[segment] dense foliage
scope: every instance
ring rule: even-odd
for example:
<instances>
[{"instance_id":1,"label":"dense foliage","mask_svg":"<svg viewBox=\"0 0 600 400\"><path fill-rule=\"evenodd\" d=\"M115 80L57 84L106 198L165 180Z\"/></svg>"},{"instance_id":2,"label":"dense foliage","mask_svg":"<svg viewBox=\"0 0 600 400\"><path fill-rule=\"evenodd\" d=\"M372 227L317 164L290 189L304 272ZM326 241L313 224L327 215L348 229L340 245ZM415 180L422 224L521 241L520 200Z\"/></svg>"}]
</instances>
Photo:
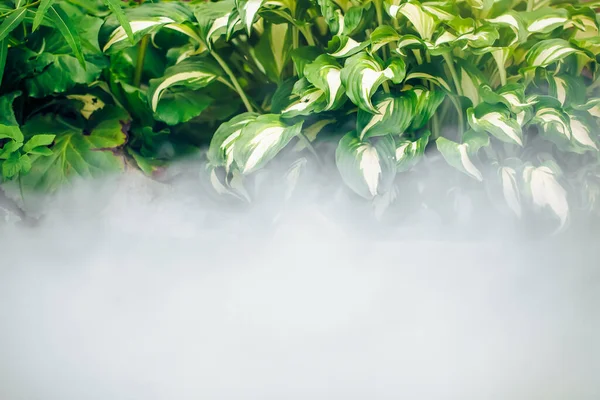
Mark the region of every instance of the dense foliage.
<instances>
[{"instance_id":1,"label":"dense foliage","mask_svg":"<svg viewBox=\"0 0 600 400\"><path fill-rule=\"evenodd\" d=\"M597 4L566 0L444 0L440 1L360 0L234 0L215 1L1 0L0 5L0 159L3 180L27 190L51 191L78 177L92 177L134 165L151 176L169 161L197 153L197 149L208 144L206 176L216 193L248 202L252 197L252 177L283 152L294 160L283 178L293 182L308 164L318 165L334 158L342 179L353 192L383 209L409 189L404 178L417 172L425 151L439 152L450 166L463 173L456 178L484 187L495 205L519 216L544 209L564 226L574 210L597 213L600 182L598 138L600 116L599 73L600 34ZM335 152L317 144L335 142Z\"/></svg>"}]
</instances>

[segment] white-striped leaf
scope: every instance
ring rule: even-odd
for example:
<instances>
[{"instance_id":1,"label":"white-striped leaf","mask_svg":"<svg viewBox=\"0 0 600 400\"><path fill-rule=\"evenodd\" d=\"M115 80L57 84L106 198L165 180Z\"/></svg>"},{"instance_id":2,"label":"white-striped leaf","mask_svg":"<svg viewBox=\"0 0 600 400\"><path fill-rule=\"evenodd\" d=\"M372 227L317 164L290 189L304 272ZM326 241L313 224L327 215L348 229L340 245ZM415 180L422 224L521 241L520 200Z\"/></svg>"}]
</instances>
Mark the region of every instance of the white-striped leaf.
<instances>
[{"instance_id":1,"label":"white-striped leaf","mask_svg":"<svg viewBox=\"0 0 600 400\"><path fill-rule=\"evenodd\" d=\"M342 68L333 57L326 55L320 55L311 63L305 65L303 73L308 81L326 94L327 100L327 104L324 110L330 110L335 109L340 106L344 97L345 89L342 84L341 75Z\"/></svg>"},{"instance_id":2,"label":"white-striped leaf","mask_svg":"<svg viewBox=\"0 0 600 400\"><path fill-rule=\"evenodd\" d=\"M449 84L445 79L442 74L435 70L434 66L426 65L422 65L412 69L407 75L405 79L407 81L415 79L425 80L434 84L442 88L447 92L453 92Z\"/></svg>"},{"instance_id":3,"label":"white-striped leaf","mask_svg":"<svg viewBox=\"0 0 600 400\"><path fill-rule=\"evenodd\" d=\"M168 17L148 17L144 19L134 20L130 21L130 26L136 42L140 40L144 35L152 33L169 24L175 23L175 21ZM122 49L131 45L131 43L125 40L128 38L125 30L121 25L112 32L107 41L102 48L104 52L122 50Z\"/></svg>"},{"instance_id":4,"label":"white-striped leaf","mask_svg":"<svg viewBox=\"0 0 600 400\"><path fill-rule=\"evenodd\" d=\"M395 156L396 162L397 172L403 172L408 170L415 166L420 161L423 156L431 134L427 129L417 140L412 141L410 140L402 140L397 144Z\"/></svg>"},{"instance_id":5,"label":"white-striped leaf","mask_svg":"<svg viewBox=\"0 0 600 400\"><path fill-rule=\"evenodd\" d=\"M531 33L548 33L559 27L564 26L569 19L567 10L559 8L543 8L527 14L526 18L528 22L527 30Z\"/></svg>"},{"instance_id":6,"label":"white-striped leaf","mask_svg":"<svg viewBox=\"0 0 600 400\"><path fill-rule=\"evenodd\" d=\"M386 192L393 182L396 173L395 158L395 142L389 135L378 138L373 142L360 140L355 132L349 132L340 141L336 150L336 165L344 182L355 192L364 198L371 199L378 195Z\"/></svg>"},{"instance_id":7,"label":"white-striped leaf","mask_svg":"<svg viewBox=\"0 0 600 400\"><path fill-rule=\"evenodd\" d=\"M569 115L570 125L569 125L572 137L572 141L578 146L583 148L587 150L591 150L598 151L598 146L593 138L592 131L590 125L586 119L581 116L571 114ZM597 131L596 134L597 137Z\"/></svg>"},{"instance_id":8,"label":"white-striped leaf","mask_svg":"<svg viewBox=\"0 0 600 400\"><path fill-rule=\"evenodd\" d=\"M295 137L301 132L302 122L289 126L282 121L278 115L270 114L262 115L245 125L237 140L233 151L234 159L238 167L243 174L249 174L261 168L272 159Z\"/></svg>"},{"instance_id":9,"label":"white-striped leaf","mask_svg":"<svg viewBox=\"0 0 600 400\"><path fill-rule=\"evenodd\" d=\"M528 52L526 58L527 64L531 67L545 67L559 61L572 54L579 52L581 50L576 49L563 39L547 39L535 44Z\"/></svg>"},{"instance_id":10,"label":"white-striped leaf","mask_svg":"<svg viewBox=\"0 0 600 400\"><path fill-rule=\"evenodd\" d=\"M586 111L593 117L600 119L600 99L598 98L593 98L588 100L585 104L577 105L573 105L573 108L580 111Z\"/></svg>"},{"instance_id":11,"label":"white-striped leaf","mask_svg":"<svg viewBox=\"0 0 600 400\"><path fill-rule=\"evenodd\" d=\"M344 67L341 73L341 79L348 95L352 102L362 109L377 114L377 110L372 105L371 98L379 87L384 81L391 80L395 82L401 81L404 77L405 72L403 68L403 63L392 63L385 69L381 66L380 62L373 57L365 53L359 53L347 59Z\"/></svg>"},{"instance_id":12,"label":"white-striped leaf","mask_svg":"<svg viewBox=\"0 0 600 400\"><path fill-rule=\"evenodd\" d=\"M209 46L222 35L227 33L227 29L230 21L230 17L235 13L236 15L234 0L223 0L225 1L211 2L203 2L197 5L194 10L195 17L198 22L202 35L207 45ZM241 24L234 23L233 28L241 27Z\"/></svg>"},{"instance_id":13,"label":"white-striped leaf","mask_svg":"<svg viewBox=\"0 0 600 400\"><path fill-rule=\"evenodd\" d=\"M568 149L571 139L571 133L569 117L561 110L559 104L555 107L549 105L541 104L537 109L532 122L538 124L541 129L541 134L548 139L564 149Z\"/></svg>"},{"instance_id":14,"label":"white-striped leaf","mask_svg":"<svg viewBox=\"0 0 600 400\"><path fill-rule=\"evenodd\" d=\"M418 2L407 2L400 6L397 11L407 18L411 23L422 39L428 41L431 39L437 24L435 18L424 10Z\"/></svg>"},{"instance_id":15,"label":"white-striped leaf","mask_svg":"<svg viewBox=\"0 0 600 400\"><path fill-rule=\"evenodd\" d=\"M322 111L326 106L326 94L320 89L311 86L303 88L304 89L300 93L293 97L293 101L280 112L284 118L289 118L301 115L309 115L313 113Z\"/></svg>"},{"instance_id":16,"label":"white-striped leaf","mask_svg":"<svg viewBox=\"0 0 600 400\"><path fill-rule=\"evenodd\" d=\"M235 0L236 7L242 22L246 29L248 35L250 35L255 19L257 15L263 4L263 0Z\"/></svg>"},{"instance_id":17,"label":"white-striped leaf","mask_svg":"<svg viewBox=\"0 0 600 400\"><path fill-rule=\"evenodd\" d=\"M521 127L517 121L513 118L505 107L500 105L492 105L483 103L475 108L468 108L467 113L469 123L473 130L480 132L487 132L491 134L501 141L518 145L523 147L523 140Z\"/></svg>"},{"instance_id":18,"label":"white-striped leaf","mask_svg":"<svg viewBox=\"0 0 600 400\"><path fill-rule=\"evenodd\" d=\"M274 82L280 82L282 74L290 59L290 52L292 48L292 30L288 24L277 24L265 23L263 32L256 47L253 49L254 53L255 59L270 80Z\"/></svg>"},{"instance_id":19,"label":"white-striped leaf","mask_svg":"<svg viewBox=\"0 0 600 400\"><path fill-rule=\"evenodd\" d=\"M500 168L499 173L501 179L504 198L508 206L515 214L519 219L522 215L522 208L518 177L517 171L513 168L509 166L504 166Z\"/></svg>"},{"instance_id":20,"label":"white-striped leaf","mask_svg":"<svg viewBox=\"0 0 600 400\"><path fill-rule=\"evenodd\" d=\"M457 60L457 65L459 84L461 88L461 93L466 97L470 99L473 106L477 106L481 101L480 91L479 89L482 84L487 84L483 75L477 68L463 60Z\"/></svg>"},{"instance_id":21,"label":"white-striped leaf","mask_svg":"<svg viewBox=\"0 0 600 400\"><path fill-rule=\"evenodd\" d=\"M164 75L160 78L150 80L148 92L148 101L153 111L156 112L161 98L167 89L184 86L190 89L198 89L204 87L218 79L221 74L220 68L207 58L189 58L171 67L167 68Z\"/></svg>"},{"instance_id":22,"label":"white-striped leaf","mask_svg":"<svg viewBox=\"0 0 600 400\"><path fill-rule=\"evenodd\" d=\"M546 163L539 167L525 166L523 173L524 181L528 184L529 193L535 207L542 209L550 209L558 218L560 222L559 230L563 228L569 220L569 207L566 190L561 186L557 179L557 175L561 173L555 163Z\"/></svg>"},{"instance_id":23,"label":"white-striped leaf","mask_svg":"<svg viewBox=\"0 0 600 400\"><path fill-rule=\"evenodd\" d=\"M437 148L449 165L475 179L479 181L483 181L483 176L481 172L475 165L473 161L476 157L477 153L481 147L489 145L489 138L486 133L470 130L465 133L461 144L454 142L443 137L438 138L436 141Z\"/></svg>"},{"instance_id":24,"label":"white-striped leaf","mask_svg":"<svg viewBox=\"0 0 600 400\"><path fill-rule=\"evenodd\" d=\"M342 58L349 57L360 52L369 45L369 42L358 42L348 36L344 36L336 35L329 41L328 46L328 53L332 56L338 58Z\"/></svg>"},{"instance_id":25,"label":"white-striped leaf","mask_svg":"<svg viewBox=\"0 0 600 400\"><path fill-rule=\"evenodd\" d=\"M521 43L527 40L528 32L522 19L520 15L514 11L510 11L506 13L494 18L486 20L489 22L497 26L506 27L513 31L515 38L507 45L512 46L517 42Z\"/></svg>"},{"instance_id":26,"label":"white-striped leaf","mask_svg":"<svg viewBox=\"0 0 600 400\"><path fill-rule=\"evenodd\" d=\"M421 87L417 87L412 90L415 94L417 98L413 120L410 129L414 131L420 129L426 125L434 114L439 106L445 98L445 93L440 90L428 90Z\"/></svg>"},{"instance_id":27,"label":"white-striped leaf","mask_svg":"<svg viewBox=\"0 0 600 400\"><path fill-rule=\"evenodd\" d=\"M224 166L228 173L233 163L233 152L236 142L240 135L244 126L258 118L258 114L252 113L243 113L220 125L211 140L207 156L210 163L215 166Z\"/></svg>"},{"instance_id":28,"label":"white-striped leaf","mask_svg":"<svg viewBox=\"0 0 600 400\"><path fill-rule=\"evenodd\" d=\"M387 44L400 41L401 36L393 27L386 25L382 25L384 26L379 26L371 33L370 37L371 47L371 51L375 52Z\"/></svg>"},{"instance_id":29,"label":"white-striped leaf","mask_svg":"<svg viewBox=\"0 0 600 400\"><path fill-rule=\"evenodd\" d=\"M112 13L118 21L123 28L127 36L130 40L133 45L134 42L134 36L133 31L127 18L122 8L122 2L119 0L104 0L104 3L108 6ZM40 23L43 17L39 20L38 24ZM36 14L36 20L38 17ZM35 20L34 23L35 26Z\"/></svg>"},{"instance_id":30,"label":"white-striped leaf","mask_svg":"<svg viewBox=\"0 0 600 400\"><path fill-rule=\"evenodd\" d=\"M411 125L418 100L416 94L412 91L404 91L400 95L382 94L376 95L374 99L374 106L377 112L374 114L359 108L357 120L357 131L359 139L363 140L370 137L377 136L381 136L389 134L400 135Z\"/></svg>"},{"instance_id":31,"label":"white-striped leaf","mask_svg":"<svg viewBox=\"0 0 600 400\"><path fill-rule=\"evenodd\" d=\"M549 94L555 97L563 106L567 104L571 105L584 103L586 99L586 88L582 78L580 77L576 77L564 74L554 75L548 74Z\"/></svg>"}]
</instances>

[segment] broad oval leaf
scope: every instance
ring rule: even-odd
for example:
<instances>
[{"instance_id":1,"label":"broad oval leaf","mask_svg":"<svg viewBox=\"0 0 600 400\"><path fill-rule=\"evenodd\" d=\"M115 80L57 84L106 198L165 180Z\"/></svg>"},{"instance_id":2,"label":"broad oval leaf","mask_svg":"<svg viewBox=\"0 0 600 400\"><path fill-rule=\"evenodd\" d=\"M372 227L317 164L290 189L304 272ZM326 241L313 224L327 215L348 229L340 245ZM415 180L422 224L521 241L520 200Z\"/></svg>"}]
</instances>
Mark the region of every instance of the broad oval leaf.
<instances>
[{"instance_id":1,"label":"broad oval leaf","mask_svg":"<svg viewBox=\"0 0 600 400\"><path fill-rule=\"evenodd\" d=\"M499 174L501 179L503 194L506 202L509 207L519 219L522 215L522 207L519 188L517 171L513 168L508 166L500 167Z\"/></svg>"},{"instance_id":2,"label":"broad oval leaf","mask_svg":"<svg viewBox=\"0 0 600 400\"><path fill-rule=\"evenodd\" d=\"M471 130L464 134L463 143L461 144L454 142L443 137L436 139L436 146L448 164L458 170L479 181L483 181L483 176L480 170L474 165L473 160L480 148L489 145L489 137L484 133Z\"/></svg>"},{"instance_id":3,"label":"broad oval leaf","mask_svg":"<svg viewBox=\"0 0 600 400\"><path fill-rule=\"evenodd\" d=\"M210 163L215 166L224 166L226 171L229 171L233 162L233 152L236 140L238 139L245 125L255 120L259 115L255 113L243 113L220 125L211 140L207 156Z\"/></svg>"},{"instance_id":4,"label":"broad oval leaf","mask_svg":"<svg viewBox=\"0 0 600 400\"><path fill-rule=\"evenodd\" d=\"M341 78L349 98L360 108L373 113L378 113L372 104L371 99L379 86L385 81L390 80L398 81L404 79L404 71L400 68L395 68L398 64L392 64L387 68L383 69L378 60L371 56L365 53L360 53L347 59L344 67L341 73Z\"/></svg>"},{"instance_id":5,"label":"broad oval leaf","mask_svg":"<svg viewBox=\"0 0 600 400\"><path fill-rule=\"evenodd\" d=\"M363 139L375 136L382 136L390 134L401 135L404 131L408 129L412 122L418 99L416 94L412 91L406 91L398 95L385 94L377 95L374 100L374 108L378 111L374 114L359 108L357 120L357 131L359 139Z\"/></svg>"},{"instance_id":6,"label":"broad oval leaf","mask_svg":"<svg viewBox=\"0 0 600 400\"><path fill-rule=\"evenodd\" d=\"M470 108L466 111L470 126L476 131L481 132L486 132L490 133L498 139L507 143L512 143L523 147L523 137L521 127L517 120L511 117L510 113L502 106L483 103L474 109Z\"/></svg>"},{"instance_id":7,"label":"broad oval leaf","mask_svg":"<svg viewBox=\"0 0 600 400\"><path fill-rule=\"evenodd\" d=\"M528 184L533 204L540 209L549 208L558 218L560 222L559 229L562 229L566 224L569 218L569 207L566 190L561 186L557 179L558 167L554 163L538 167L526 166L523 172L524 181Z\"/></svg>"},{"instance_id":8,"label":"broad oval leaf","mask_svg":"<svg viewBox=\"0 0 600 400\"><path fill-rule=\"evenodd\" d=\"M326 55L321 55L315 59L312 63L307 64L304 68L304 74L309 82L326 94L327 100L327 104L325 110L329 110L337 108L341 103L341 101L344 97L345 90L341 78L341 67L333 57Z\"/></svg>"},{"instance_id":9,"label":"broad oval leaf","mask_svg":"<svg viewBox=\"0 0 600 400\"><path fill-rule=\"evenodd\" d=\"M431 134L427 129L417 140L412 141L410 140L401 140L397 145L395 154L397 170L399 172L403 172L408 170L415 166L420 161L423 156Z\"/></svg>"},{"instance_id":10,"label":"broad oval leaf","mask_svg":"<svg viewBox=\"0 0 600 400\"><path fill-rule=\"evenodd\" d=\"M236 7L238 11L243 24L246 28L248 35L250 35L252 28L253 23L254 25L255 18L262 5L264 0L235 0Z\"/></svg>"},{"instance_id":11,"label":"broad oval leaf","mask_svg":"<svg viewBox=\"0 0 600 400\"><path fill-rule=\"evenodd\" d=\"M358 42L351 38L347 36L343 36L337 35L330 40L328 44L328 53L333 57L339 58L343 58L351 56L358 53L368 46L369 42Z\"/></svg>"},{"instance_id":12,"label":"broad oval leaf","mask_svg":"<svg viewBox=\"0 0 600 400\"><path fill-rule=\"evenodd\" d=\"M259 169L271 160L295 137L300 134L303 122L300 122L294 125L288 125L283 122L278 115L270 114L262 115L246 124L243 128L237 140L233 151L234 155L234 159L238 167L243 174L249 174Z\"/></svg>"},{"instance_id":13,"label":"broad oval leaf","mask_svg":"<svg viewBox=\"0 0 600 400\"><path fill-rule=\"evenodd\" d=\"M150 85L148 91L148 101L153 111L156 112L161 98L166 90L176 86L184 86L190 89L198 89L204 87L218 79L221 74L220 68L211 60L204 57L196 57L187 59L171 67L167 68L163 77L150 80Z\"/></svg>"},{"instance_id":14,"label":"broad oval leaf","mask_svg":"<svg viewBox=\"0 0 600 400\"><path fill-rule=\"evenodd\" d=\"M573 47L565 39L547 39L535 44L528 52L526 58L527 64L531 67L545 67L559 61L572 54L580 52L581 51Z\"/></svg>"},{"instance_id":15,"label":"broad oval leaf","mask_svg":"<svg viewBox=\"0 0 600 400\"><path fill-rule=\"evenodd\" d=\"M422 39L426 40L430 40L436 27L436 22L435 18L424 10L418 2L408 2L401 5L397 10L397 11L406 17L411 23Z\"/></svg>"},{"instance_id":16,"label":"broad oval leaf","mask_svg":"<svg viewBox=\"0 0 600 400\"><path fill-rule=\"evenodd\" d=\"M374 143L360 140L355 132L349 132L340 141L336 150L336 165L344 182L355 192L364 198L371 199L378 195L386 192L393 182L396 173L395 156L395 144L393 138L389 135L375 139Z\"/></svg>"}]
</instances>

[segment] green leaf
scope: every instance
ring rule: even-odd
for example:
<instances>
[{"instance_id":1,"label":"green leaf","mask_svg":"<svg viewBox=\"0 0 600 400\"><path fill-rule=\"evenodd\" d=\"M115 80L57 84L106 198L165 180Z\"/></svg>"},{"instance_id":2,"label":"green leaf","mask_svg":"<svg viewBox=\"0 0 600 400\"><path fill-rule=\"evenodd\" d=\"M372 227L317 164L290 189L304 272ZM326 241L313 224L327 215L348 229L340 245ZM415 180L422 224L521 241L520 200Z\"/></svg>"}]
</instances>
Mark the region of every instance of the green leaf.
<instances>
[{"instance_id":1,"label":"green leaf","mask_svg":"<svg viewBox=\"0 0 600 400\"><path fill-rule=\"evenodd\" d=\"M54 25L60 32L72 50L75 56L84 70L87 68L81 47L81 39L73 23L66 13L57 5L52 5L48 10L48 16Z\"/></svg>"},{"instance_id":2,"label":"green leaf","mask_svg":"<svg viewBox=\"0 0 600 400\"><path fill-rule=\"evenodd\" d=\"M302 78L304 75L304 70L305 66L313 62L316 58L322 54L322 51L318 47L314 46L303 46L296 49L292 50L290 54L296 70L298 78Z\"/></svg>"},{"instance_id":3,"label":"green leaf","mask_svg":"<svg viewBox=\"0 0 600 400\"><path fill-rule=\"evenodd\" d=\"M184 60L180 63L166 69L164 75L160 78L150 80L148 91L148 101L153 111L156 112L161 98L165 92L170 88L184 86L189 89L194 90L202 88L217 80L222 73L220 69L212 60L202 57L195 57Z\"/></svg>"},{"instance_id":4,"label":"green leaf","mask_svg":"<svg viewBox=\"0 0 600 400\"><path fill-rule=\"evenodd\" d=\"M12 140L4 144L4 145L0 151L0 159L6 159L13 153L19 150L23 145L23 143Z\"/></svg>"},{"instance_id":5,"label":"green leaf","mask_svg":"<svg viewBox=\"0 0 600 400\"><path fill-rule=\"evenodd\" d=\"M357 131L359 139L363 139L375 136L381 136L389 134L400 135L411 125L418 100L416 94L412 91L401 92L401 95L380 94L375 97L374 106L377 112L375 114L359 109L357 121Z\"/></svg>"},{"instance_id":6,"label":"green leaf","mask_svg":"<svg viewBox=\"0 0 600 400\"><path fill-rule=\"evenodd\" d=\"M559 27L564 26L568 19L568 14L567 10L559 8L554 8L546 7L527 14L526 17L528 24L527 29L529 33L548 33Z\"/></svg>"},{"instance_id":7,"label":"green leaf","mask_svg":"<svg viewBox=\"0 0 600 400\"><path fill-rule=\"evenodd\" d=\"M429 81L445 90L447 92L453 92L448 82L444 79L443 75L435 68L431 65L421 65L417 67L412 69L405 78L406 82L413 79L419 79Z\"/></svg>"},{"instance_id":8,"label":"green leaf","mask_svg":"<svg viewBox=\"0 0 600 400\"><path fill-rule=\"evenodd\" d=\"M521 127L517 121L513 118L505 107L500 105L492 105L483 103L478 106L467 110L467 115L469 123L472 129L478 132L486 132L490 133L498 139L504 142L523 146L523 137Z\"/></svg>"},{"instance_id":9,"label":"green leaf","mask_svg":"<svg viewBox=\"0 0 600 400\"><path fill-rule=\"evenodd\" d=\"M396 64L391 65L384 69L378 60L366 53L359 53L347 59L341 73L341 79L349 97L359 108L372 113L378 113L371 102L371 98L382 83L388 80L400 81L404 79L404 70Z\"/></svg>"},{"instance_id":10,"label":"green leaf","mask_svg":"<svg viewBox=\"0 0 600 400\"><path fill-rule=\"evenodd\" d=\"M7 57L8 49L8 39L4 39L0 41L0 86L2 83L2 81L4 73Z\"/></svg>"},{"instance_id":11,"label":"green leaf","mask_svg":"<svg viewBox=\"0 0 600 400\"><path fill-rule=\"evenodd\" d=\"M474 164L472 160L476 155L480 148L489 145L489 137L484 133L471 130L463 134L463 143L461 144L451 141L443 137L436 139L436 146L448 164L458 170L479 181L483 181L483 176L480 170Z\"/></svg>"},{"instance_id":12,"label":"green leaf","mask_svg":"<svg viewBox=\"0 0 600 400\"><path fill-rule=\"evenodd\" d=\"M259 115L255 113L243 113L220 125L211 140L208 152L208 159L211 164L215 166L224 166L228 172L229 171L234 160L233 157L233 152L236 140L238 139L245 125L255 120Z\"/></svg>"},{"instance_id":13,"label":"green leaf","mask_svg":"<svg viewBox=\"0 0 600 400\"><path fill-rule=\"evenodd\" d=\"M38 147L43 146L48 146L52 144L56 136L52 134L38 134L33 136L27 141L23 147L23 151L27 153L31 152L33 150Z\"/></svg>"},{"instance_id":14,"label":"green leaf","mask_svg":"<svg viewBox=\"0 0 600 400\"><path fill-rule=\"evenodd\" d=\"M487 84L483 75L477 68L463 60L457 60L459 85L461 89L461 93L466 97L470 99L473 106L477 106L482 101L479 93L479 89L482 84Z\"/></svg>"},{"instance_id":15,"label":"green leaf","mask_svg":"<svg viewBox=\"0 0 600 400\"><path fill-rule=\"evenodd\" d=\"M14 113L13 106L14 100L22 94L19 92L14 92L0 97L0 139L11 139L16 142L23 142L24 138Z\"/></svg>"},{"instance_id":16,"label":"green leaf","mask_svg":"<svg viewBox=\"0 0 600 400\"><path fill-rule=\"evenodd\" d=\"M509 166L504 166L499 169L499 173L502 184L503 195L508 206L515 214L519 219L522 215L522 205L519 187L519 178L516 170Z\"/></svg>"},{"instance_id":17,"label":"green leaf","mask_svg":"<svg viewBox=\"0 0 600 400\"><path fill-rule=\"evenodd\" d=\"M409 170L417 164L423 156L431 134L427 129L416 141L406 140L401 140L397 145L395 154L397 171L402 172Z\"/></svg>"},{"instance_id":18,"label":"green leaf","mask_svg":"<svg viewBox=\"0 0 600 400\"><path fill-rule=\"evenodd\" d=\"M99 177L105 174L122 170L124 165L122 157L115 154L115 150L126 142L129 118L126 112L115 107L107 107L93 114L84 133L83 128L77 129L71 124L64 124L61 120L50 114L35 117L26 124L23 129L29 134L34 134L42 130L56 136L52 150L52 155L33 159L31 171L23 177L23 187L50 192L56 190L62 185L79 178Z\"/></svg>"},{"instance_id":19,"label":"green leaf","mask_svg":"<svg viewBox=\"0 0 600 400\"><path fill-rule=\"evenodd\" d=\"M48 10L53 4L55 0L41 0L40 5L39 5L34 18L32 30L34 32L36 31L42 22L48 11Z\"/></svg>"},{"instance_id":20,"label":"green leaf","mask_svg":"<svg viewBox=\"0 0 600 400\"><path fill-rule=\"evenodd\" d=\"M158 119L170 125L175 125L186 122L198 116L213 103L214 99L209 96L197 91L183 90L185 91L172 91L162 96L159 103L155 114Z\"/></svg>"},{"instance_id":21,"label":"green leaf","mask_svg":"<svg viewBox=\"0 0 600 400\"><path fill-rule=\"evenodd\" d=\"M6 17L0 26L0 41L4 40L24 19L28 8L22 7L15 10Z\"/></svg>"},{"instance_id":22,"label":"green leaf","mask_svg":"<svg viewBox=\"0 0 600 400\"><path fill-rule=\"evenodd\" d=\"M261 168L272 159L296 136L300 133L302 126L302 122L290 126L281 121L278 115L270 114L260 116L255 120L250 122L244 126L240 135L236 142L234 150L234 159L238 167L243 174L249 174Z\"/></svg>"},{"instance_id":23,"label":"green leaf","mask_svg":"<svg viewBox=\"0 0 600 400\"><path fill-rule=\"evenodd\" d=\"M344 182L355 192L365 198L370 199L389 190L396 174L395 145L393 138L389 135L378 138L373 142L360 140L355 132L349 132L340 141L336 150L336 165Z\"/></svg>"},{"instance_id":24,"label":"green leaf","mask_svg":"<svg viewBox=\"0 0 600 400\"><path fill-rule=\"evenodd\" d=\"M122 2L119 0L104 0L104 2L109 8L112 12L116 19L118 20L126 34L129 38L132 44L134 43L134 34L130 23L122 9Z\"/></svg>"},{"instance_id":25,"label":"green leaf","mask_svg":"<svg viewBox=\"0 0 600 400\"><path fill-rule=\"evenodd\" d=\"M2 177L6 180L10 179L18 175L22 168L21 155L17 152L13 152L2 164Z\"/></svg>"}]
</instances>

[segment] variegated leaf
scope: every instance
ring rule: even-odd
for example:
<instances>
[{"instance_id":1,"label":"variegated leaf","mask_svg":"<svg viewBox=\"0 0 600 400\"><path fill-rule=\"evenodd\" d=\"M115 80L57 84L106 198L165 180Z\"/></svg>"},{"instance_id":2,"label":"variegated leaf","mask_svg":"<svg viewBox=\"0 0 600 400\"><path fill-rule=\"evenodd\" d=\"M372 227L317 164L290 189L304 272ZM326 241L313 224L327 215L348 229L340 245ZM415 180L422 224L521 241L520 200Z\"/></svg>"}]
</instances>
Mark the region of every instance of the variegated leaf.
<instances>
[{"instance_id":1,"label":"variegated leaf","mask_svg":"<svg viewBox=\"0 0 600 400\"><path fill-rule=\"evenodd\" d=\"M413 141L409 140L401 140L397 145L395 154L397 171L402 172L409 170L419 162L423 156L431 134L429 131L425 131L418 139Z\"/></svg>"},{"instance_id":2,"label":"variegated leaf","mask_svg":"<svg viewBox=\"0 0 600 400\"><path fill-rule=\"evenodd\" d=\"M531 67L545 67L559 61L572 54L579 52L579 50L571 46L568 42L563 39L547 39L535 44L528 52L526 58L527 64Z\"/></svg>"},{"instance_id":3,"label":"variegated leaf","mask_svg":"<svg viewBox=\"0 0 600 400\"><path fill-rule=\"evenodd\" d=\"M371 99L379 86L385 81L392 80L396 82L401 81L404 77L404 69L398 64L391 64L385 69L381 66L380 62L373 57L365 53L360 53L347 59L344 67L341 73L341 78L349 98L360 108L373 113L378 113L372 104Z\"/></svg>"},{"instance_id":4,"label":"variegated leaf","mask_svg":"<svg viewBox=\"0 0 600 400\"><path fill-rule=\"evenodd\" d=\"M373 53L375 52L387 44L400 41L401 37L399 33L392 27L387 25L379 26L370 34L371 49Z\"/></svg>"},{"instance_id":5,"label":"variegated leaf","mask_svg":"<svg viewBox=\"0 0 600 400\"><path fill-rule=\"evenodd\" d=\"M220 125L211 140L207 156L210 163L215 166L223 166L228 173L233 163L233 152L236 140L238 139L244 126L258 118L258 114L252 113L243 113Z\"/></svg>"},{"instance_id":6,"label":"variegated leaf","mask_svg":"<svg viewBox=\"0 0 600 400\"><path fill-rule=\"evenodd\" d=\"M345 90L341 78L341 72L342 68L333 57L326 55L321 55L315 59L312 63L307 64L304 68L304 74L309 82L326 94L327 100L327 104L324 110L329 110L337 108L341 104L344 97Z\"/></svg>"},{"instance_id":7,"label":"variegated leaf","mask_svg":"<svg viewBox=\"0 0 600 400\"><path fill-rule=\"evenodd\" d=\"M508 206L515 214L519 219L522 215L522 207L519 186L519 178L516 170L509 166L504 166L500 168L499 173L501 179L504 198Z\"/></svg>"},{"instance_id":8,"label":"variegated leaf","mask_svg":"<svg viewBox=\"0 0 600 400\"><path fill-rule=\"evenodd\" d=\"M523 139L521 127L517 121L513 118L504 106L483 103L475 108L468 108L467 113L469 123L473 130L480 132L487 132L491 134L501 141L518 145L523 147Z\"/></svg>"},{"instance_id":9,"label":"variegated leaf","mask_svg":"<svg viewBox=\"0 0 600 400\"><path fill-rule=\"evenodd\" d=\"M328 44L328 52L332 57L341 58L346 58L358 53L368 46L370 42L358 42L351 38L347 36L341 36L337 35L332 38Z\"/></svg>"},{"instance_id":10,"label":"variegated leaf","mask_svg":"<svg viewBox=\"0 0 600 400\"><path fill-rule=\"evenodd\" d=\"M435 18L424 10L418 2L408 2L401 5L396 11L400 13L409 20L422 39L428 41L431 39L437 24Z\"/></svg>"},{"instance_id":11,"label":"variegated leaf","mask_svg":"<svg viewBox=\"0 0 600 400\"><path fill-rule=\"evenodd\" d=\"M248 35L250 35L255 19L257 15L263 4L264 0L235 0L236 7L242 22L247 31Z\"/></svg>"},{"instance_id":12,"label":"variegated leaf","mask_svg":"<svg viewBox=\"0 0 600 400\"><path fill-rule=\"evenodd\" d=\"M540 166L541 167L525 166L523 173L524 181L527 183L534 206L541 209L549 208L558 218L560 222L559 229L562 229L568 221L569 217L569 207L566 191L557 180L557 176L560 172L556 163L548 163Z\"/></svg>"},{"instance_id":13,"label":"variegated leaf","mask_svg":"<svg viewBox=\"0 0 600 400\"><path fill-rule=\"evenodd\" d=\"M374 99L374 106L377 112L374 114L365 110L359 109L357 123L357 131L359 139L363 140L370 137L377 136L381 136L389 134L400 135L409 127L412 122L418 100L416 94L412 91L406 91L398 95L384 94L376 95Z\"/></svg>"},{"instance_id":14,"label":"variegated leaf","mask_svg":"<svg viewBox=\"0 0 600 400\"><path fill-rule=\"evenodd\" d=\"M421 87L417 87L411 90L415 93L417 100L413 121L410 129L414 131L420 129L426 125L434 114L445 97L445 93L440 90L428 90Z\"/></svg>"},{"instance_id":15,"label":"variegated leaf","mask_svg":"<svg viewBox=\"0 0 600 400\"><path fill-rule=\"evenodd\" d=\"M272 159L295 137L301 132L302 122L290 126L286 124L280 119L278 115L270 114L262 115L245 125L237 140L233 151L234 159L238 167L243 174L249 174L261 168Z\"/></svg>"},{"instance_id":16,"label":"variegated leaf","mask_svg":"<svg viewBox=\"0 0 600 400\"><path fill-rule=\"evenodd\" d=\"M386 192L392 183L396 173L395 158L395 142L389 135L378 138L373 142L360 140L355 132L349 132L340 141L336 150L336 165L344 182L355 192L364 198L371 199L378 195Z\"/></svg>"},{"instance_id":17,"label":"variegated leaf","mask_svg":"<svg viewBox=\"0 0 600 400\"><path fill-rule=\"evenodd\" d=\"M477 153L481 147L489 145L489 138L486 133L470 130L464 134L463 143L459 144L443 137L436 139L436 146L448 164L458 170L479 181L483 181L483 176L481 172L475 165L473 161L476 157Z\"/></svg>"},{"instance_id":18,"label":"variegated leaf","mask_svg":"<svg viewBox=\"0 0 600 400\"><path fill-rule=\"evenodd\" d=\"M160 79L151 79L148 91L148 101L153 111L156 112L161 98L166 90L178 86L184 86L192 89L196 89L204 87L218 79L221 74L220 68L209 59L201 57L193 57L185 60L173 66L166 69L165 73Z\"/></svg>"}]
</instances>

